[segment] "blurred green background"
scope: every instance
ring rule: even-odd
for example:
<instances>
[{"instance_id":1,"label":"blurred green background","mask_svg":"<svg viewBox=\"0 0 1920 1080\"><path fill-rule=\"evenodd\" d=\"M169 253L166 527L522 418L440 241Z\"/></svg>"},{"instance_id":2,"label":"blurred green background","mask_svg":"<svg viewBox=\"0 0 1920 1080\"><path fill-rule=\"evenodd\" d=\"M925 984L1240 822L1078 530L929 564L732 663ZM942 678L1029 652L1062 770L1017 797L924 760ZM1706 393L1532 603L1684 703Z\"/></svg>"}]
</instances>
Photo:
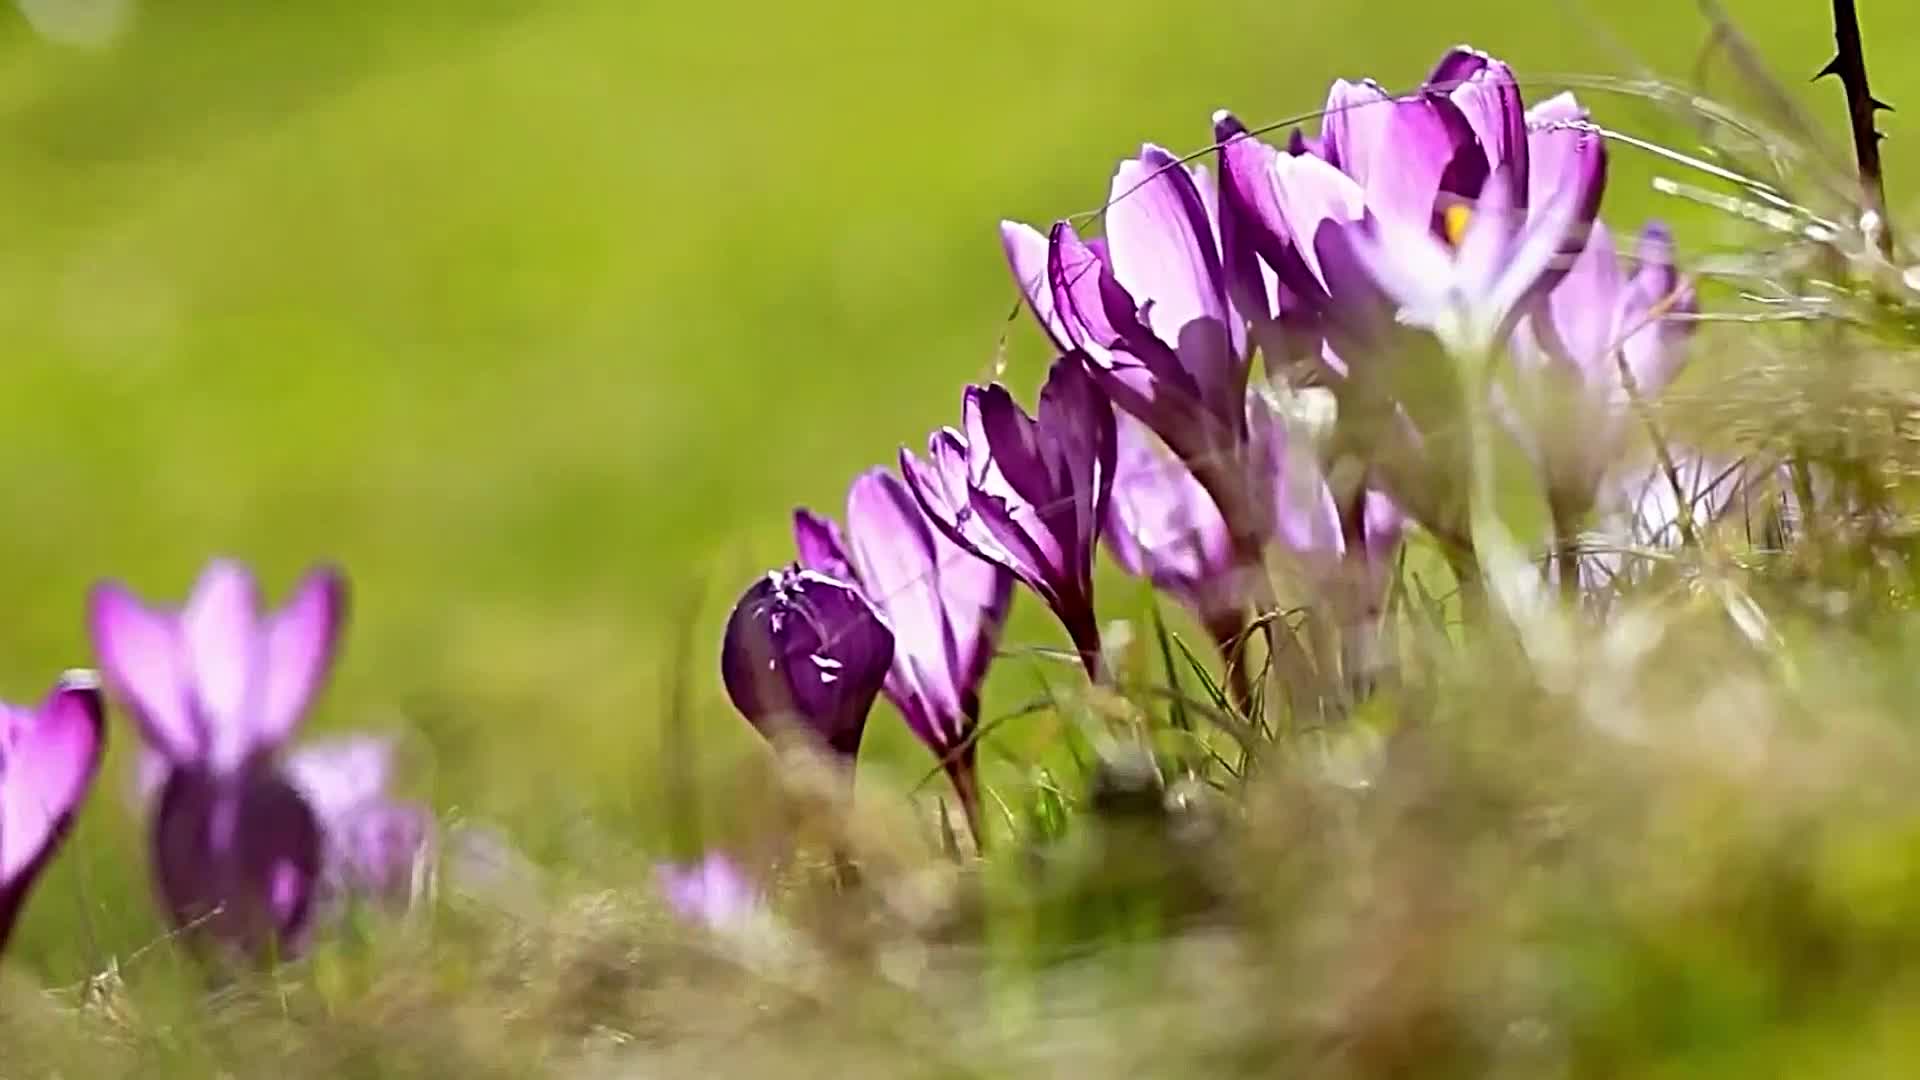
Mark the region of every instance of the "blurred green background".
<instances>
[{"instance_id":1,"label":"blurred green background","mask_svg":"<svg viewBox=\"0 0 1920 1080\"><path fill-rule=\"evenodd\" d=\"M1040 222L1099 203L1113 162L1145 138L1194 149L1221 105L1257 123L1316 108L1331 77L1370 75L1405 86L1458 40L1501 53L1524 73L1690 73L1706 34L1690 5L1663 0L1594 4L1388 0L1354 3L967 0L954 4L457 0L390 4L173 0L142 4L111 44L87 49L50 40L11 5L0 13L0 478L10 512L0 535L0 694L32 699L61 668L89 663L80 610L90 581L118 575L150 598L175 601L214 552L252 559L276 597L310 560L340 560L356 586L349 647L309 732L365 726L411 731L412 789L446 812L498 821L535 855L558 860L573 822L589 819L660 851L666 782L654 759L677 658L691 655L690 712L710 774L755 749L711 677L724 610L755 573L788 557L787 512L797 502L838 512L847 478L952 417L962 382L992 375L1012 297L993 226L1003 215ZM116 725L117 759L81 830L31 903L14 958L67 982L154 938L142 850L123 797L132 732ZM1825 0L1731 4L1790 93L1837 121L1839 88L1805 83L1831 51ZM1920 110L1920 13L1895 0L1861 0L1879 96ZM1608 214L1623 225L1658 211L1648 160L1620 151ZM1920 167L1920 141L1899 113L1885 121L1896 214ZM1684 141L1686 127L1633 101L1586 96L1613 126ZM873 750L916 778L928 761L888 718L876 718ZM1010 336L1008 379L1030 388L1045 357L1024 322ZM1025 597L1010 641L1053 644L1058 631ZM1004 663L987 711L1031 690L1032 664ZM26 5L48 26L63 15L58 0Z\"/></svg>"}]
</instances>

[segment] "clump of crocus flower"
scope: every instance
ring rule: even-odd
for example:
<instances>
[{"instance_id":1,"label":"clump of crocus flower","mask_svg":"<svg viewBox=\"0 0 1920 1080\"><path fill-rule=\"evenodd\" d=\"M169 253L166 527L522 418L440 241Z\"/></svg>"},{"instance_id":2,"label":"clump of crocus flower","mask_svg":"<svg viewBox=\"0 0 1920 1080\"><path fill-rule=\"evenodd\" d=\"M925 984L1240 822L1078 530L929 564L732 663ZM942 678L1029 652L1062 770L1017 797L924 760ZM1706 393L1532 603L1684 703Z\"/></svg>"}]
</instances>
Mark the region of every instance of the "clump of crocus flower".
<instances>
[{"instance_id":1,"label":"clump of crocus flower","mask_svg":"<svg viewBox=\"0 0 1920 1080\"><path fill-rule=\"evenodd\" d=\"M1216 173L1150 144L1115 169L1098 237L1061 220L1045 230L1003 221L1002 248L1026 305L1057 354L1031 416L1002 384L966 388L960 425L933 433L924 458L903 449L899 478L875 469L853 485L845 530L803 510L794 523L801 564L758 583L735 610L723 662L729 694L755 724L797 719L850 758L877 688L884 691L946 767L978 828L972 757L980 687L1015 579L1048 603L1093 679L1105 677L1093 590L1094 550L1103 541L1119 565L1189 607L1223 646L1239 640L1251 614L1278 611L1274 553L1296 572L1311 656L1281 643L1272 659L1294 707L1322 710L1326 693L1348 702L1373 682L1390 571L1409 522L1424 526L1468 584L1491 499L1488 417L1497 417L1533 454L1561 533L1588 518L1624 519L1644 533L1647 488L1628 490L1630 404L1663 388L1681 364L1692 286L1675 270L1665 229L1649 225L1630 264L1597 220L1608 167L1602 136L1570 93L1529 106L1505 63L1466 47L1449 50L1417 89L1397 95L1370 81L1333 83L1320 132L1267 143L1227 111L1214 114ZM1305 402L1308 391L1336 406L1322 438L1300 439L1272 401ZM1547 437L1571 426L1579 442Z\"/></svg>"},{"instance_id":2,"label":"clump of crocus flower","mask_svg":"<svg viewBox=\"0 0 1920 1080\"><path fill-rule=\"evenodd\" d=\"M103 708L97 687L89 672L65 675L39 706L0 705L0 950L5 946L27 896L40 873L64 839L98 771L104 745Z\"/></svg>"},{"instance_id":3,"label":"clump of crocus flower","mask_svg":"<svg viewBox=\"0 0 1920 1080\"><path fill-rule=\"evenodd\" d=\"M894 634L852 584L816 571L794 566L767 573L747 589L734 608L725 631L721 660L724 685L736 708L769 739L802 732L849 765L855 760L871 707L889 671L894 655Z\"/></svg>"},{"instance_id":4,"label":"clump of crocus flower","mask_svg":"<svg viewBox=\"0 0 1920 1080\"><path fill-rule=\"evenodd\" d=\"M332 667L346 613L346 581L338 571L325 567L306 574L282 609L265 613L253 574L235 561L210 563L179 611L151 609L119 583L103 582L93 590L88 623L108 685L131 715L152 758L151 838L156 885L167 913L179 927L194 927L256 956L287 955L303 949L326 878L359 877L349 864L411 865L420 850L386 835L362 835L344 809L372 804L365 775L342 786L339 777L359 770L314 758L296 773L283 752ZM362 798L336 801L326 794L332 786L355 787Z\"/></svg>"},{"instance_id":5,"label":"clump of crocus flower","mask_svg":"<svg viewBox=\"0 0 1920 1080\"><path fill-rule=\"evenodd\" d=\"M803 509L795 512L795 539L803 566L855 585L893 632L893 659L881 688L917 737L936 755L950 779L978 842L981 828L975 772L979 693L1010 605L1014 577L1008 570L957 545L927 519L906 485L885 468L874 468L857 478L848 493L844 533L833 521Z\"/></svg>"}]
</instances>

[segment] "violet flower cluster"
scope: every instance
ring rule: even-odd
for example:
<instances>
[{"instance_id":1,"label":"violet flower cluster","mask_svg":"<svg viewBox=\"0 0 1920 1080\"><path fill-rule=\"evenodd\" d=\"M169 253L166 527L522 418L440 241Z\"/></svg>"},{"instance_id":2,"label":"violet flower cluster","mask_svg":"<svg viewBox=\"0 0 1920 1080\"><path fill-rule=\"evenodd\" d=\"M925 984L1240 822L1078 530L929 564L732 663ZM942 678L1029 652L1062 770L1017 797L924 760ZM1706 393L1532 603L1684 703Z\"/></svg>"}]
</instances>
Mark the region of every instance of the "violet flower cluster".
<instances>
[{"instance_id":1,"label":"violet flower cluster","mask_svg":"<svg viewBox=\"0 0 1920 1080\"><path fill-rule=\"evenodd\" d=\"M290 751L286 748L331 669L346 616L346 578L330 567L309 572L280 611L264 611L256 582L244 565L219 559L206 568L182 609L150 609L117 581L97 584L88 603L87 623L106 686L125 708L143 743L139 790L148 816L152 872L162 910L177 927L222 948L259 959L296 955L306 946L319 919L356 896L402 906L414 898L431 853L434 821L427 808L387 796L392 751L385 740L357 735ZM0 947L4 944L34 881L64 839L98 772L105 737L103 696L91 671L65 675L39 707L0 706Z\"/></svg>"},{"instance_id":2,"label":"violet flower cluster","mask_svg":"<svg viewBox=\"0 0 1920 1080\"><path fill-rule=\"evenodd\" d=\"M280 611L266 612L252 573L237 563L219 559L208 566L180 610L152 609L116 581L96 585L89 608L89 628L108 686L125 707L141 736L155 878L162 905L177 926L203 928L209 937L257 956L288 955L304 949L316 916L327 900L355 893L403 900L426 851L432 822L424 808L387 799L388 752L379 741L359 739L292 751L285 750L331 670L346 617L347 591L344 576L329 567L308 572Z\"/></svg>"},{"instance_id":3,"label":"violet flower cluster","mask_svg":"<svg viewBox=\"0 0 1920 1080\"><path fill-rule=\"evenodd\" d=\"M1103 541L1117 564L1188 608L1223 645L1276 604L1272 555L1283 554L1308 605L1331 610L1335 656L1355 656L1375 634L1401 538L1415 525L1444 548L1471 547L1460 417L1483 408L1530 454L1561 529L1625 522L1629 541L1671 532L1645 517L1660 501L1633 455L1634 406L1658 394L1680 369L1695 299L1662 225L1648 225L1626 260L1598 219L1608 166L1603 136L1571 93L1528 106L1508 65L1464 46L1447 52L1419 88L1398 95L1371 81L1333 83L1320 131L1267 142L1226 111L1214 115L1212 161L1198 164L1150 144L1114 171L1100 237L1085 237L1070 223L1000 226L1012 277L1055 356L1032 414L1001 384L965 388L959 425L932 433L924 457L903 449L899 477L880 469L861 476L850 495L845 532L806 510L795 514L799 562L748 589L725 633L722 670L731 699L755 726L793 725L850 764L874 699L883 693L941 762L978 828L974 755L981 689L1016 581L1051 608L1092 680L1106 678L1094 591L1094 548ZM1316 429L1274 403L1331 395L1335 420ZM1708 520L1729 501L1708 497L1685 508ZM1700 471L1699 456L1674 448L1684 470Z\"/></svg>"}]
</instances>

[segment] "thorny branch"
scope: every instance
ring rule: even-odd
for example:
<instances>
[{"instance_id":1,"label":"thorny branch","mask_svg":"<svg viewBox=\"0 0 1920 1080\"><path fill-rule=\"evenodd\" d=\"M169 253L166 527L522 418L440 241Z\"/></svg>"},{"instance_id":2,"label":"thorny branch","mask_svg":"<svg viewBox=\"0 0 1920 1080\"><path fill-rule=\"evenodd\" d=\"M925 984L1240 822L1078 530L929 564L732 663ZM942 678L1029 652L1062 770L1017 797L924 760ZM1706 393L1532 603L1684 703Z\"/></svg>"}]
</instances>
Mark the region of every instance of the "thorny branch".
<instances>
[{"instance_id":1,"label":"thorny branch","mask_svg":"<svg viewBox=\"0 0 1920 1080\"><path fill-rule=\"evenodd\" d=\"M1892 111L1892 107L1874 98L1870 91L1855 0L1832 0L1837 51L1835 57L1814 77L1839 76L1848 99L1850 122L1862 188L1870 210L1878 216L1878 230L1875 239L1883 254L1890 254L1892 247L1891 229L1886 217L1886 205L1879 142L1884 136L1876 130L1874 114L1878 111Z\"/></svg>"}]
</instances>

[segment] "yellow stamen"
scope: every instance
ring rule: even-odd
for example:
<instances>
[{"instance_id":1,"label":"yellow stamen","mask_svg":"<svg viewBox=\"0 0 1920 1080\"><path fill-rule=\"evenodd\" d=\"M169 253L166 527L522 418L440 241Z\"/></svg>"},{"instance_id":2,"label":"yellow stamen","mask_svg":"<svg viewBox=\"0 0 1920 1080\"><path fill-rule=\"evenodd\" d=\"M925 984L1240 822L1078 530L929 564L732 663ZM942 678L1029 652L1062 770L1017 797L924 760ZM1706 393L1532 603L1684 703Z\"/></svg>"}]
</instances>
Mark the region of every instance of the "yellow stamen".
<instances>
[{"instance_id":1,"label":"yellow stamen","mask_svg":"<svg viewBox=\"0 0 1920 1080\"><path fill-rule=\"evenodd\" d=\"M1446 207L1443 212L1443 224L1444 234L1448 242L1457 249L1462 243L1473 214L1472 208L1464 204L1455 204Z\"/></svg>"}]
</instances>

